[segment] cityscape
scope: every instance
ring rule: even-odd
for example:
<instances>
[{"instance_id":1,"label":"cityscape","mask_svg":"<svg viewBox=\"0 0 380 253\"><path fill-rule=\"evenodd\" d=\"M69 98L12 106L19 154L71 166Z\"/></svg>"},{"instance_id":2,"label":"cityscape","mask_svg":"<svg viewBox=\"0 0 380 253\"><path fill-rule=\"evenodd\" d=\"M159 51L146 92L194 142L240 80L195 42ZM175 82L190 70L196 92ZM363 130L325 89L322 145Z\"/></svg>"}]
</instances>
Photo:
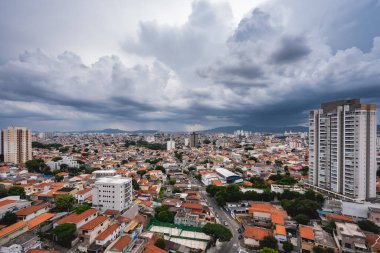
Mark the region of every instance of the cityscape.
<instances>
[{"instance_id":1,"label":"cityscape","mask_svg":"<svg viewBox=\"0 0 380 253\"><path fill-rule=\"evenodd\" d=\"M380 3L374 0L292 1L263 0L247 1L242 0L120 1L6 1L0 2L0 33L5 35L0 44L0 253L238 253L380 253L380 133L378 109L380 105L380 25Z\"/></svg>"}]
</instances>

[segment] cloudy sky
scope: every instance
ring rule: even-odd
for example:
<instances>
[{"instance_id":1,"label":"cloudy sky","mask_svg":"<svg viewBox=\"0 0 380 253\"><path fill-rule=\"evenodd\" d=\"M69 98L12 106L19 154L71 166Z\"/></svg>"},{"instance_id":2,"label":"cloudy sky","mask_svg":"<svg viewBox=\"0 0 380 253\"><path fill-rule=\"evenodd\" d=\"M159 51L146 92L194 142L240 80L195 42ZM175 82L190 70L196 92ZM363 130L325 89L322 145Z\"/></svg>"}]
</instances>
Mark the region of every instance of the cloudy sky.
<instances>
[{"instance_id":1,"label":"cloudy sky","mask_svg":"<svg viewBox=\"0 0 380 253\"><path fill-rule=\"evenodd\" d=\"M191 131L231 125L280 126L305 125L308 111L329 100L358 97L364 102L380 104L380 0L320 0L316 1L290 0L175 0L107 0L63 0L59 1L39 0L3 0L0 4L0 127L11 125L27 126L37 131L118 128L128 130L147 129Z\"/></svg>"}]
</instances>

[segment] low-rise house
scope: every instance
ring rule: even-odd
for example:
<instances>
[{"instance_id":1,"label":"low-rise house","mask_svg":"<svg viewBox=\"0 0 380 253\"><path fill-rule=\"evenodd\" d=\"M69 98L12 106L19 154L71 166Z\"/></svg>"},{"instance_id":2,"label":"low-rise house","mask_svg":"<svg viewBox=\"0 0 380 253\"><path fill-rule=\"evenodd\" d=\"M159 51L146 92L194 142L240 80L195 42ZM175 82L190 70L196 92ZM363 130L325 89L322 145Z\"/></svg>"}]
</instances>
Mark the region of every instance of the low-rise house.
<instances>
[{"instance_id":1,"label":"low-rise house","mask_svg":"<svg viewBox=\"0 0 380 253\"><path fill-rule=\"evenodd\" d=\"M199 215L191 213L192 212L186 211L186 209L179 209L174 218L174 223L180 225L184 225L197 227L200 225L199 216Z\"/></svg>"},{"instance_id":2,"label":"low-rise house","mask_svg":"<svg viewBox=\"0 0 380 253\"><path fill-rule=\"evenodd\" d=\"M133 245L131 245L132 240L130 237L125 235L126 236L122 236L111 244L109 245L105 251L105 253L123 253L127 252L128 248L129 248Z\"/></svg>"},{"instance_id":3,"label":"low-rise house","mask_svg":"<svg viewBox=\"0 0 380 253\"><path fill-rule=\"evenodd\" d=\"M373 222L377 225L380 226L380 208L373 207L369 207L368 210L368 220L372 221Z\"/></svg>"},{"instance_id":4,"label":"low-rise house","mask_svg":"<svg viewBox=\"0 0 380 253\"><path fill-rule=\"evenodd\" d=\"M34 205L30 206L20 210L16 212L17 217L22 220L24 221L28 221L44 213L48 212L49 208L49 204L47 203L42 203L44 204Z\"/></svg>"},{"instance_id":5,"label":"low-rise house","mask_svg":"<svg viewBox=\"0 0 380 253\"><path fill-rule=\"evenodd\" d=\"M28 226L27 222L23 221L18 221L18 222L7 227L1 229L0 232L0 246L4 245L5 244L14 238L18 237L19 236L28 231Z\"/></svg>"},{"instance_id":6,"label":"low-rise house","mask_svg":"<svg viewBox=\"0 0 380 253\"><path fill-rule=\"evenodd\" d=\"M340 252L351 252L355 253L368 252L368 249L366 245L366 237L357 224L349 223L344 223L336 222L336 229L334 232L334 238L338 247Z\"/></svg>"},{"instance_id":7,"label":"low-rise house","mask_svg":"<svg viewBox=\"0 0 380 253\"><path fill-rule=\"evenodd\" d=\"M79 228L79 237L82 243L81 245L82 247L87 249L87 245L88 246L94 242L96 237L101 233L107 229L110 221L109 220L106 216L97 216L97 217L84 224L84 225Z\"/></svg>"},{"instance_id":8,"label":"low-rise house","mask_svg":"<svg viewBox=\"0 0 380 253\"><path fill-rule=\"evenodd\" d=\"M301 251L306 253L311 252L313 252L313 247L315 246L314 242L315 240L313 227L309 226L300 225L299 228L299 237Z\"/></svg>"},{"instance_id":9,"label":"low-rise house","mask_svg":"<svg viewBox=\"0 0 380 253\"><path fill-rule=\"evenodd\" d=\"M121 229L120 225L115 223L110 226L104 231L98 235L95 239L96 244L104 247L108 246L109 243L113 241L120 235Z\"/></svg>"},{"instance_id":10,"label":"low-rise house","mask_svg":"<svg viewBox=\"0 0 380 253\"><path fill-rule=\"evenodd\" d=\"M92 220L97 217L98 214L96 209L92 208L90 209L89 209L80 214L76 214L75 212L68 215L59 220L55 223L54 222L54 227L66 223L71 223L76 225L77 229L84 225L86 223Z\"/></svg>"},{"instance_id":11,"label":"low-rise house","mask_svg":"<svg viewBox=\"0 0 380 253\"><path fill-rule=\"evenodd\" d=\"M87 188L77 192L74 196L78 202L78 203L82 203L86 201L87 198L88 200L88 197L92 196L93 192L92 188Z\"/></svg>"},{"instance_id":12,"label":"low-rise house","mask_svg":"<svg viewBox=\"0 0 380 253\"><path fill-rule=\"evenodd\" d=\"M273 234L272 230L271 229L267 229L254 226L248 226L245 228L244 237L244 244L248 247L255 248L260 246L260 241L261 241L267 236L272 236Z\"/></svg>"}]
</instances>

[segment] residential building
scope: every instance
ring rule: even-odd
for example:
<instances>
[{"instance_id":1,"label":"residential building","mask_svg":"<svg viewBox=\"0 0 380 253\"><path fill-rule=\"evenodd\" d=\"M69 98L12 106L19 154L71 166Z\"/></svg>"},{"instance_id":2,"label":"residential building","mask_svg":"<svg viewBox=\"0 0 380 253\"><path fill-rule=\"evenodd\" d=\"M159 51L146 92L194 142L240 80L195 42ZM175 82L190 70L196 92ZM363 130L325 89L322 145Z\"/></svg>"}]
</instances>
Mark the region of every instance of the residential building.
<instances>
[{"instance_id":1,"label":"residential building","mask_svg":"<svg viewBox=\"0 0 380 253\"><path fill-rule=\"evenodd\" d=\"M56 161L50 160L52 161L47 162L47 164L51 169L53 171L60 170L60 166L64 164L71 168L79 168L80 166L78 162L73 158L68 156L63 156L62 159Z\"/></svg>"},{"instance_id":2,"label":"residential building","mask_svg":"<svg viewBox=\"0 0 380 253\"><path fill-rule=\"evenodd\" d=\"M87 250L87 247L94 242L97 236L101 233L107 229L110 221L109 220L106 216L97 216L97 217L81 226L79 229L79 237L81 241L80 248L83 249Z\"/></svg>"},{"instance_id":3,"label":"residential building","mask_svg":"<svg viewBox=\"0 0 380 253\"><path fill-rule=\"evenodd\" d=\"M47 213L49 209L49 204L47 203L42 203L44 204L37 205L33 205L20 210L16 212L17 217L22 220L24 221L28 221L44 213Z\"/></svg>"},{"instance_id":4,"label":"residential building","mask_svg":"<svg viewBox=\"0 0 380 253\"><path fill-rule=\"evenodd\" d=\"M54 223L54 227L55 227L62 224L69 223L75 224L77 229L81 227L86 223L94 219L98 216L97 210L93 208L91 208L80 214L75 213L75 212L70 214L66 216Z\"/></svg>"},{"instance_id":5,"label":"residential building","mask_svg":"<svg viewBox=\"0 0 380 253\"><path fill-rule=\"evenodd\" d=\"M194 131L193 133L191 133L189 138L190 142L190 144L189 142L191 148L195 148L199 146L199 138L198 133L197 135Z\"/></svg>"},{"instance_id":6,"label":"residential building","mask_svg":"<svg viewBox=\"0 0 380 253\"><path fill-rule=\"evenodd\" d=\"M373 104L362 104L359 99L351 99L331 102L322 104L320 109L314 110L310 112L309 121L309 150L310 154L309 161L309 183L315 186L334 192L338 193L355 200L363 200L376 197L376 127L377 123L376 112L376 106Z\"/></svg>"},{"instance_id":7,"label":"residential building","mask_svg":"<svg viewBox=\"0 0 380 253\"><path fill-rule=\"evenodd\" d=\"M175 149L175 141L171 140L170 140L168 141L167 142L167 151L171 151Z\"/></svg>"},{"instance_id":8,"label":"residential building","mask_svg":"<svg viewBox=\"0 0 380 253\"><path fill-rule=\"evenodd\" d=\"M246 226L244 234L244 244L248 247L252 248L256 248L259 247L261 241L267 236L271 236L273 235L273 231L271 229L267 229L254 226Z\"/></svg>"},{"instance_id":9,"label":"residential building","mask_svg":"<svg viewBox=\"0 0 380 253\"><path fill-rule=\"evenodd\" d=\"M132 198L132 178L123 178L119 176L115 176L113 177L106 177L98 179L95 183L95 185L93 188L93 207L94 207L101 211L112 210L116 210L121 212L129 208L131 204Z\"/></svg>"},{"instance_id":10,"label":"residential building","mask_svg":"<svg viewBox=\"0 0 380 253\"><path fill-rule=\"evenodd\" d=\"M15 238L28 231L28 226L27 222L23 221L20 221L16 223L4 228L0 230L0 246L4 245L5 244L14 238Z\"/></svg>"},{"instance_id":11,"label":"residential building","mask_svg":"<svg viewBox=\"0 0 380 253\"><path fill-rule=\"evenodd\" d=\"M9 127L5 129L2 129L1 134L1 141L0 154L4 154L4 162L9 162L17 164L24 163L27 161L32 159L32 135L31 130L24 127Z\"/></svg>"},{"instance_id":12,"label":"residential building","mask_svg":"<svg viewBox=\"0 0 380 253\"><path fill-rule=\"evenodd\" d=\"M340 252L350 252L355 253L368 252L366 244L366 237L357 224L351 223L344 223L336 222L336 229L334 232L334 238L338 247Z\"/></svg>"}]
</instances>

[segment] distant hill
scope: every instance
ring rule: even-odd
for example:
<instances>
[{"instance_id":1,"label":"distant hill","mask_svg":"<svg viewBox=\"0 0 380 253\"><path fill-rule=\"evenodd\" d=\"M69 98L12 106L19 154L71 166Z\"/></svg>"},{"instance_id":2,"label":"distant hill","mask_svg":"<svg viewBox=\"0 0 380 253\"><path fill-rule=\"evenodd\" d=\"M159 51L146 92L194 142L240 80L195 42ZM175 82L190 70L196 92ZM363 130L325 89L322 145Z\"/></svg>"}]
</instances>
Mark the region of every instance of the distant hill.
<instances>
[{"instance_id":1,"label":"distant hill","mask_svg":"<svg viewBox=\"0 0 380 253\"><path fill-rule=\"evenodd\" d=\"M154 130L144 130L126 131L126 130L107 128L109 129L97 130L91 130L79 131L79 133L95 133L112 134L123 134L121 133L136 134L140 133L143 134L153 134L158 132L160 131Z\"/></svg>"}]
</instances>

